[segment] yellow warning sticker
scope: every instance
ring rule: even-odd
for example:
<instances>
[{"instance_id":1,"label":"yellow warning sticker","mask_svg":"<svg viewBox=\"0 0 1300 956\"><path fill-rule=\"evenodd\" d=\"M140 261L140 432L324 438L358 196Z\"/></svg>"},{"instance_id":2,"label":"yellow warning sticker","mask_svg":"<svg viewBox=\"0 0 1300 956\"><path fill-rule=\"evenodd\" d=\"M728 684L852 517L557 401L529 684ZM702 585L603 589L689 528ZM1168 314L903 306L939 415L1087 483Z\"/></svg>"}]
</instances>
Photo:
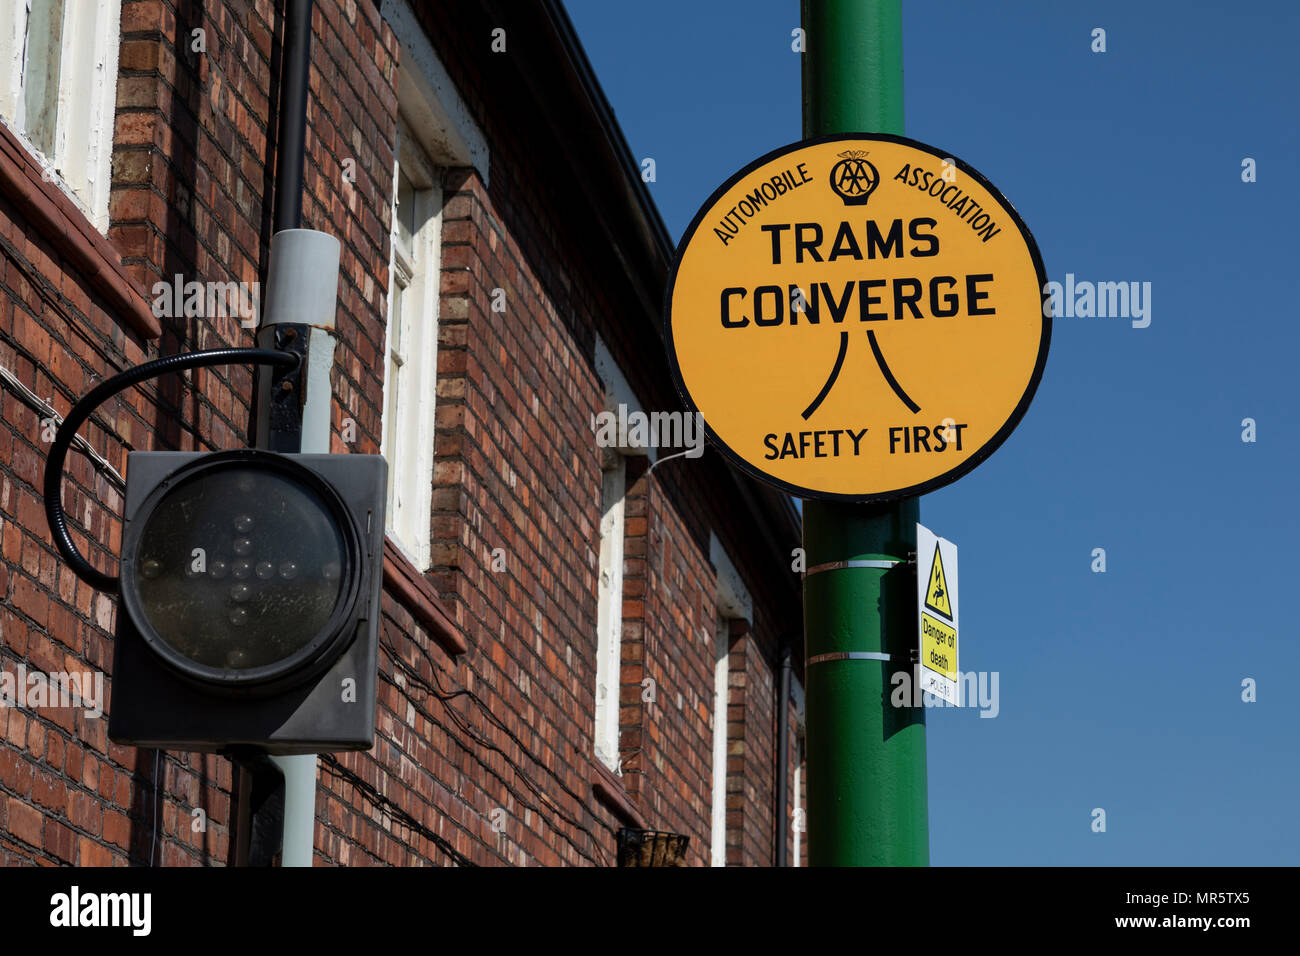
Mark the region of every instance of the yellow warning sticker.
<instances>
[{"instance_id":1,"label":"yellow warning sticker","mask_svg":"<svg viewBox=\"0 0 1300 956\"><path fill-rule=\"evenodd\" d=\"M936 542L925 603L926 607L947 618L951 621L953 617L951 602L945 573L943 567L941 553Z\"/></svg>"},{"instance_id":2,"label":"yellow warning sticker","mask_svg":"<svg viewBox=\"0 0 1300 956\"><path fill-rule=\"evenodd\" d=\"M922 622L921 661L924 666L950 680L957 680L956 629L949 624L922 612Z\"/></svg>"}]
</instances>

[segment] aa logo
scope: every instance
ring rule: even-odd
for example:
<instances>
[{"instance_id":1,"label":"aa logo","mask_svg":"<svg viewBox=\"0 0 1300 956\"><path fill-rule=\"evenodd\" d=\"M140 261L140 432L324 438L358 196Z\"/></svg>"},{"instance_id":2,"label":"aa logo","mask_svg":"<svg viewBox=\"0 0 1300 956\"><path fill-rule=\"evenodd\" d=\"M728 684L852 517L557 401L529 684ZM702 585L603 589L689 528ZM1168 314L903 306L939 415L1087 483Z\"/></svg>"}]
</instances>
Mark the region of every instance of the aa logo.
<instances>
[{"instance_id":1,"label":"aa logo","mask_svg":"<svg viewBox=\"0 0 1300 956\"><path fill-rule=\"evenodd\" d=\"M832 168L830 174L830 183L833 190L848 206L866 205L871 193L879 183L879 175L877 169L866 159L867 151L861 150L849 150L838 155L842 158Z\"/></svg>"}]
</instances>

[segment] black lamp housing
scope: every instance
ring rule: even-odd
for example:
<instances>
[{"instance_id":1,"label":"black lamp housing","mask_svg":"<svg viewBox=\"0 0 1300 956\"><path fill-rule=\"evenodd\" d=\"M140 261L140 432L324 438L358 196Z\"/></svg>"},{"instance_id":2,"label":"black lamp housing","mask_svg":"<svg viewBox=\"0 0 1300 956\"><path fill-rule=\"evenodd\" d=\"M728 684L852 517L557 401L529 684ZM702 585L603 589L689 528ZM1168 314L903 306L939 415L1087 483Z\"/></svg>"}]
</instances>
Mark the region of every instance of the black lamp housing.
<instances>
[{"instance_id":1,"label":"black lamp housing","mask_svg":"<svg viewBox=\"0 0 1300 956\"><path fill-rule=\"evenodd\" d=\"M377 455L282 454L246 449L219 453L134 452L129 455L119 580L120 594L108 736L117 743L148 748L212 752L249 747L277 755L370 749L374 740L387 466Z\"/></svg>"}]
</instances>

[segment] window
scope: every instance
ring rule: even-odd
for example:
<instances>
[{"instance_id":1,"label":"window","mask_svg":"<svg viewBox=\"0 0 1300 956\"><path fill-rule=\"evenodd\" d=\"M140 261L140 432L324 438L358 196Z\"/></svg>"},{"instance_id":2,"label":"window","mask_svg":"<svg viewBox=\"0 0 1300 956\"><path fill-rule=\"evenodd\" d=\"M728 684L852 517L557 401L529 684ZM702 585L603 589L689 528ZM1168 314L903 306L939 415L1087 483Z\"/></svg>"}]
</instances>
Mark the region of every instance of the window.
<instances>
[{"instance_id":1,"label":"window","mask_svg":"<svg viewBox=\"0 0 1300 956\"><path fill-rule=\"evenodd\" d=\"M388 321L384 358L384 387L381 450L389 464L387 529L390 538L419 571L426 571L432 563L431 530L440 281L443 169L471 167L486 187L490 161L485 139L436 54L408 0L378 0L380 15L392 29L401 49L396 79L399 113L395 158Z\"/></svg>"},{"instance_id":2,"label":"window","mask_svg":"<svg viewBox=\"0 0 1300 956\"><path fill-rule=\"evenodd\" d=\"M596 713L595 718L595 753L607 767L617 771L619 763L619 721L625 516L626 459L616 451L606 449L602 473L600 540L598 573Z\"/></svg>"},{"instance_id":3,"label":"window","mask_svg":"<svg viewBox=\"0 0 1300 956\"><path fill-rule=\"evenodd\" d=\"M598 575L596 706L594 750L598 758L610 769L619 773L622 610L623 600L625 514L624 500L627 489L627 461L630 456L645 457L648 449L623 443L615 447L602 448L601 518ZM604 341L597 334L593 356L597 374L604 387L604 411L617 415L620 404L628 415L641 410L640 402ZM616 441L625 442L629 436L621 434Z\"/></svg>"},{"instance_id":4,"label":"window","mask_svg":"<svg viewBox=\"0 0 1300 956\"><path fill-rule=\"evenodd\" d=\"M50 178L59 182L100 232L107 230L111 154L116 92L117 60L120 29L120 0L8 0L0 6L0 116L41 162Z\"/></svg>"},{"instance_id":5,"label":"window","mask_svg":"<svg viewBox=\"0 0 1300 956\"><path fill-rule=\"evenodd\" d=\"M728 724L727 718L730 644L730 621L719 615L715 630L715 665L714 672L712 809L711 866L726 866L726 803Z\"/></svg>"},{"instance_id":6,"label":"window","mask_svg":"<svg viewBox=\"0 0 1300 956\"><path fill-rule=\"evenodd\" d=\"M430 522L433 475L433 447L442 198L438 171L400 122L392 213L389 307L385 352L384 399L382 452L388 461L387 527L392 538L422 572L431 564Z\"/></svg>"}]
</instances>

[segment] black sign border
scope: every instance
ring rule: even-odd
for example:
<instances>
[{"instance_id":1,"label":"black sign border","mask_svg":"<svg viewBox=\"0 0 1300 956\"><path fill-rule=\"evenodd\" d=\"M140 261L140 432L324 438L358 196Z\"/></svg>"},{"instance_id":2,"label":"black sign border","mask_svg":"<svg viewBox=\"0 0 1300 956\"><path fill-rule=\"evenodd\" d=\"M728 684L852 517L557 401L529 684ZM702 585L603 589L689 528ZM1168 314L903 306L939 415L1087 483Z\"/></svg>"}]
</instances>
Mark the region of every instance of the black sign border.
<instances>
[{"instance_id":1,"label":"black sign border","mask_svg":"<svg viewBox=\"0 0 1300 956\"><path fill-rule=\"evenodd\" d=\"M752 171L785 155L822 143L863 140L888 142L911 147L951 163L986 189L1010 216L1025 240L1036 270L1043 305L1049 300L1046 271L1037 243L1015 208L987 178L961 159L930 145L898 135L883 133L839 133L801 140L775 149L752 161L730 177L706 199L686 230L674 253L664 295L663 318L669 365L675 386L687 410L701 415L686 386L678 364L672 326L672 303L678 271L684 251L694 237L706 214L725 193ZM1052 318L1041 307L1042 331L1036 363L1029 382L1018 404L999 430L973 454L953 469L919 484L882 492L855 494L836 493L801 487L768 474L729 447L704 419L705 431L711 442L732 464L751 476L799 498L863 503L890 502L922 495L946 486L967 474L984 461L1005 442L1024 416L1036 392L1045 367L1050 343Z\"/></svg>"}]
</instances>

